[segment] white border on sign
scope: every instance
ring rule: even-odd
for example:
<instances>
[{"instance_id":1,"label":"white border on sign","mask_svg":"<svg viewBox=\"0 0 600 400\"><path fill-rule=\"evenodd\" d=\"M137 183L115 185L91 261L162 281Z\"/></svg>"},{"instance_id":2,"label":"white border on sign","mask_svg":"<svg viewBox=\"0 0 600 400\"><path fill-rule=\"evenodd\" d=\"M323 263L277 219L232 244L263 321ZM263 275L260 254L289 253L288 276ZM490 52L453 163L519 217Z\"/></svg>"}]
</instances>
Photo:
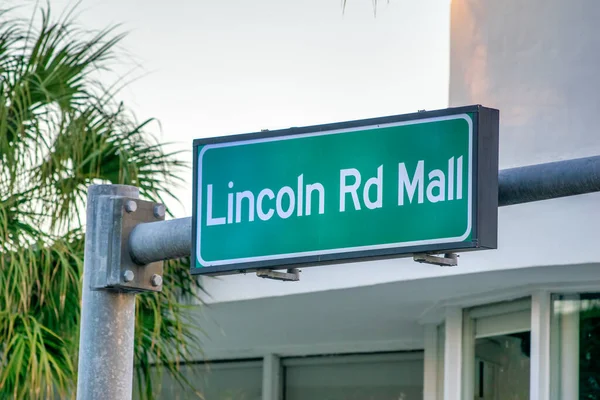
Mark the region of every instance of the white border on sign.
<instances>
[{"instance_id":1,"label":"white border on sign","mask_svg":"<svg viewBox=\"0 0 600 400\"><path fill-rule=\"evenodd\" d=\"M421 245L448 243L464 241L471 232L472 218L472 198L473 128L472 120L468 114L463 114L383 124L365 126L304 134L291 135L234 142L211 144L204 146L200 152L198 163L197 223L196 256L202 267L209 267L227 265L238 263L258 262L262 261L331 254L407 247ZM207 150L218 148L238 146L257 143L298 139L372 129L421 124L456 119L464 119L469 125L469 148L467 204L468 209L467 222L467 228L464 234L458 237L415 241L341 248L271 255L266 256L248 257L207 262L201 258L202 198L202 159Z\"/></svg>"}]
</instances>

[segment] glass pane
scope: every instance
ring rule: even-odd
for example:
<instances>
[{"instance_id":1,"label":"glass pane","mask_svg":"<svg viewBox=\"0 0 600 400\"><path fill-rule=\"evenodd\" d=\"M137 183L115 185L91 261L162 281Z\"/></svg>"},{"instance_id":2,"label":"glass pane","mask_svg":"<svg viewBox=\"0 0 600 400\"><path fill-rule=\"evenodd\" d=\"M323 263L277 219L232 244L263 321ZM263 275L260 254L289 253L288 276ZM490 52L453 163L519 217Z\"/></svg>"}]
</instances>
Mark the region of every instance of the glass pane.
<instances>
[{"instance_id":1,"label":"glass pane","mask_svg":"<svg viewBox=\"0 0 600 400\"><path fill-rule=\"evenodd\" d=\"M475 385L474 398L478 400L524 400L529 399L530 378L530 332L517 333L480 338L475 340Z\"/></svg>"},{"instance_id":2,"label":"glass pane","mask_svg":"<svg viewBox=\"0 0 600 400\"><path fill-rule=\"evenodd\" d=\"M325 357L316 359L314 364L302 365L294 365L286 367L285 386L285 400L421 400L423 396L423 359L414 357L407 359L395 359L383 358L378 361L372 357L367 357L363 363L358 355L345 362L343 357Z\"/></svg>"},{"instance_id":3,"label":"glass pane","mask_svg":"<svg viewBox=\"0 0 600 400\"><path fill-rule=\"evenodd\" d=\"M553 317L551 337L552 357L552 399L577 399L596 400L600 399L600 293L576 295L558 295L553 297Z\"/></svg>"},{"instance_id":4,"label":"glass pane","mask_svg":"<svg viewBox=\"0 0 600 400\"><path fill-rule=\"evenodd\" d=\"M162 377L162 384L159 399L181 400L188 399L227 400L260 400L262 385L262 368L260 363L237 363L194 364L181 367L182 371L188 380L193 383L193 388L183 388L165 372Z\"/></svg>"}]
</instances>

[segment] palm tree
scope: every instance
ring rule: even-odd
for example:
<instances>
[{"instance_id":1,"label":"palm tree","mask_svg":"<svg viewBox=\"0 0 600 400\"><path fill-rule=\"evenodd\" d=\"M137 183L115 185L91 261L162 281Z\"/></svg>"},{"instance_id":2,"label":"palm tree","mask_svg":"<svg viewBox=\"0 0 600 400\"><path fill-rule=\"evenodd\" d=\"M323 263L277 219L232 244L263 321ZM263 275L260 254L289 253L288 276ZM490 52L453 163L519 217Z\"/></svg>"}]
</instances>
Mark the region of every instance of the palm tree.
<instances>
[{"instance_id":1,"label":"palm tree","mask_svg":"<svg viewBox=\"0 0 600 400\"><path fill-rule=\"evenodd\" d=\"M72 12L56 19L51 17L49 9L36 8L36 17L28 22L18 18L12 10L0 10L0 398L73 398L75 385L83 257L84 223L81 219L87 187L95 183L116 183L138 186L143 197L155 201L171 198L169 189L177 180L177 173L187 166L166 150L149 133L153 120L137 122L131 111L115 99L119 82L107 87L100 83L97 72L110 70L118 60L117 46L123 36L110 29L90 33L75 26ZM138 296L136 328L136 370L141 397L150 398L156 389L147 377L153 369L150 360L161 363L181 382L186 383L173 361L184 361L188 357L190 343L198 343L193 330L183 316L185 306L178 302L183 297L196 295L196 285L188 273L188 266L184 260L167 265L163 293Z\"/></svg>"}]
</instances>

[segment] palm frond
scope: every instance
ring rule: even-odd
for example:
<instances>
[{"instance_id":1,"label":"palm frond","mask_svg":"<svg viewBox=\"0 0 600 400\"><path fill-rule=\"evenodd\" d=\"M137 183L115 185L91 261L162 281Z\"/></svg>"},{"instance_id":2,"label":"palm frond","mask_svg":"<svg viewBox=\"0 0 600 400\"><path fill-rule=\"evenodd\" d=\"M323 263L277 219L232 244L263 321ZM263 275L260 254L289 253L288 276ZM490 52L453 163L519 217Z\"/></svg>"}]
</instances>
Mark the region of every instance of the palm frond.
<instances>
[{"instance_id":1,"label":"palm frond","mask_svg":"<svg viewBox=\"0 0 600 400\"><path fill-rule=\"evenodd\" d=\"M138 121L133 113L117 99L120 82L105 86L98 81L97 72L111 70L120 57L115 48L124 36L113 27L97 32L88 32L75 26L72 10L57 20L52 16L49 7L36 9L41 14L29 23L15 16L13 10L0 10L0 398L35 399L68 398L74 395L84 243L83 215L87 187L94 183L128 184L140 187L142 196L157 201L172 201L172 188L180 181L179 174L187 168L176 153L167 152L151 133L155 126L155 119ZM137 311L136 364L138 373L143 377L150 373L149 364L164 363L167 371L183 384L188 384L177 365L186 360L200 341L186 317L186 307L178 302L183 297L195 296L199 285L187 273L189 265L184 261L170 263L166 269L164 293L139 296ZM141 392L142 398L151 398L154 390L150 384Z\"/></svg>"}]
</instances>

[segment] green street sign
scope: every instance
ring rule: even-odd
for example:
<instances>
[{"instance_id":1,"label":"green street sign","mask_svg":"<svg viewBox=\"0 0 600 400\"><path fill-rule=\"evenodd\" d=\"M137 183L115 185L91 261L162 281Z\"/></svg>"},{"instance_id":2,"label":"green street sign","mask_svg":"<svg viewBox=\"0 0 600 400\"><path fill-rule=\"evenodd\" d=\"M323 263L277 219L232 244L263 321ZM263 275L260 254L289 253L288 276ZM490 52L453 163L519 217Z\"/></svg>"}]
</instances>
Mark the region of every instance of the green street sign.
<instances>
[{"instance_id":1,"label":"green street sign","mask_svg":"<svg viewBox=\"0 0 600 400\"><path fill-rule=\"evenodd\" d=\"M194 144L193 273L214 275L263 269L278 269L301 265L314 265L361 259L396 257L417 254L497 248L498 150L498 111L480 106L471 106L444 110L282 130L196 140Z\"/></svg>"}]
</instances>

